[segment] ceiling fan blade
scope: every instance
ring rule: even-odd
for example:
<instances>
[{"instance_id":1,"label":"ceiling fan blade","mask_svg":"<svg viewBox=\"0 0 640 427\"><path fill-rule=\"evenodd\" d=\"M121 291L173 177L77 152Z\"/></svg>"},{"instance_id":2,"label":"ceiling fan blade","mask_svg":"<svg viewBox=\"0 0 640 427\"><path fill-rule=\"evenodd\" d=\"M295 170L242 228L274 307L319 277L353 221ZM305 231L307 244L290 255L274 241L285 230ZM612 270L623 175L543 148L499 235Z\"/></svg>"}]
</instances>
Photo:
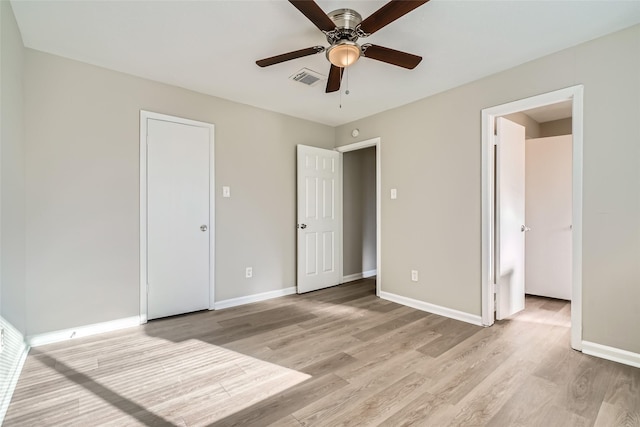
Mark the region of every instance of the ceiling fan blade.
<instances>
[{"instance_id":1,"label":"ceiling fan blade","mask_svg":"<svg viewBox=\"0 0 640 427\"><path fill-rule=\"evenodd\" d=\"M326 93L337 92L340 88L343 68L338 67L332 64L330 70L327 82Z\"/></svg>"},{"instance_id":2,"label":"ceiling fan blade","mask_svg":"<svg viewBox=\"0 0 640 427\"><path fill-rule=\"evenodd\" d=\"M365 33L369 35L374 33L394 21L408 13L430 0L391 0L386 4L360 23L360 29Z\"/></svg>"},{"instance_id":3,"label":"ceiling fan blade","mask_svg":"<svg viewBox=\"0 0 640 427\"><path fill-rule=\"evenodd\" d=\"M316 27L322 31L331 31L336 28L335 24L317 4L314 0L289 0L289 2L311 21Z\"/></svg>"},{"instance_id":4,"label":"ceiling fan blade","mask_svg":"<svg viewBox=\"0 0 640 427\"><path fill-rule=\"evenodd\" d=\"M322 46L315 46L290 52L283 54L267 58L256 61L256 64L261 67L265 67L287 61L322 52L326 49Z\"/></svg>"},{"instance_id":5,"label":"ceiling fan blade","mask_svg":"<svg viewBox=\"0 0 640 427\"><path fill-rule=\"evenodd\" d=\"M367 44L362 46L363 54L364 57L380 61L408 69L413 69L421 62L422 57L404 52L372 44Z\"/></svg>"}]
</instances>

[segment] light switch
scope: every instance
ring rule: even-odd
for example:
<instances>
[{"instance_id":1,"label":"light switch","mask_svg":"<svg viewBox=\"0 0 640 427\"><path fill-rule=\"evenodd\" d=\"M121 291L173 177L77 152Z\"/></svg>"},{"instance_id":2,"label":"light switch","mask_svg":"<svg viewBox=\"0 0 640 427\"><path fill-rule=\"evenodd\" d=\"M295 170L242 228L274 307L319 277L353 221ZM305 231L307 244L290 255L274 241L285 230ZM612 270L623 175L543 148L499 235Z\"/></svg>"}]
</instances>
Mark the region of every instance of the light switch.
<instances>
[{"instance_id":1,"label":"light switch","mask_svg":"<svg viewBox=\"0 0 640 427\"><path fill-rule=\"evenodd\" d=\"M223 197L228 198L230 198L230 187L228 186L224 186L222 187L223 193Z\"/></svg>"},{"instance_id":2,"label":"light switch","mask_svg":"<svg viewBox=\"0 0 640 427\"><path fill-rule=\"evenodd\" d=\"M391 199L397 199L397 189L391 189L390 194Z\"/></svg>"}]
</instances>

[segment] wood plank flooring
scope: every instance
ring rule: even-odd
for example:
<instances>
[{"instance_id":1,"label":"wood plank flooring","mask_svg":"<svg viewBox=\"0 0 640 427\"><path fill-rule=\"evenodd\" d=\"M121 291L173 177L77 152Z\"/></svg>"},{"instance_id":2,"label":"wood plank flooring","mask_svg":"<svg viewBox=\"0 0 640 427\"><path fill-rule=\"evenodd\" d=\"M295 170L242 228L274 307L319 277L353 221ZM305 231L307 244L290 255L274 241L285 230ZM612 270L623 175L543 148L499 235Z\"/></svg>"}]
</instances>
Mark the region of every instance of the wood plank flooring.
<instances>
[{"instance_id":1,"label":"wood plank flooring","mask_svg":"<svg viewBox=\"0 0 640 427\"><path fill-rule=\"evenodd\" d=\"M570 306L567 302L527 296L527 309L512 319L498 322L492 328L483 328L406 307L374 297L375 280L364 280L299 296L295 295L215 312L202 312L154 321L140 327L31 349L6 416L4 426L122 426L145 425L190 426L412 426L640 426L640 370L581 354L570 349Z\"/></svg>"}]
</instances>

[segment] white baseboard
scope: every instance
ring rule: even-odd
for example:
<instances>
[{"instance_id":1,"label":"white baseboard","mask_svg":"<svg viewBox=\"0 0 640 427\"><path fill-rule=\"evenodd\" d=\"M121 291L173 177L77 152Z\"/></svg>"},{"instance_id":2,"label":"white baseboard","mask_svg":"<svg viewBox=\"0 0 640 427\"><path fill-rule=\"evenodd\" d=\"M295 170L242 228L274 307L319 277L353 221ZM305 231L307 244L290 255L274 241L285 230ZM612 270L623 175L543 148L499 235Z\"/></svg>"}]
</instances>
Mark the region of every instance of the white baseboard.
<instances>
[{"instance_id":1,"label":"white baseboard","mask_svg":"<svg viewBox=\"0 0 640 427\"><path fill-rule=\"evenodd\" d=\"M362 273L363 278L367 278L375 276L377 276L377 269L372 270L366 271Z\"/></svg>"},{"instance_id":2,"label":"white baseboard","mask_svg":"<svg viewBox=\"0 0 640 427\"><path fill-rule=\"evenodd\" d=\"M586 341L582 341L582 352L589 355L616 362L635 367L640 368L640 354L591 342Z\"/></svg>"},{"instance_id":3,"label":"white baseboard","mask_svg":"<svg viewBox=\"0 0 640 427\"><path fill-rule=\"evenodd\" d=\"M27 343L32 347L55 343L76 338L88 336L122 329L141 325L141 320L139 316L131 317L93 324L81 326L74 328L27 336Z\"/></svg>"},{"instance_id":4,"label":"white baseboard","mask_svg":"<svg viewBox=\"0 0 640 427\"><path fill-rule=\"evenodd\" d=\"M483 326L481 316L475 315L436 305L406 297L386 292L381 291L379 297L383 299L387 300L410 307L420 310L439 315L479 326Z\"/></svg>"},{"instance_id":5,"label":"white baseboard","mask_svg":"<svg viewBox=\"0 0 640 427\"><path fill-rule=\"evenodd\" d=\"M0 425L2 425L12 397L30 348L23 342L21 346L15 367L11 373L8 383L4 389L1 397L0 406Z\"/></svg>"},{"instance_id":6,"label":"white baseboard","mask_svg":"<svg viewBox=\"0 0 640 427\"><path fill-rule=\"evenodd\" d=\"M296 293L296 286L283 289L240 297L215 302L214 309L221 309L233 307L266 300L289 295Z\"/></svg>"},{"instance_id":7,"label":"white baseboard","mask_svg":"<svg viewBox=\"0 0 640 427\"><path fill-rule=\"evenodd\" d=\"M341 283L345 283L366 278L372 277L377 275L377 270L375 269L373 270L365 271L361 273L357 273L345 276L342 277L342 279Z\"/></svg>"}]
</instances>

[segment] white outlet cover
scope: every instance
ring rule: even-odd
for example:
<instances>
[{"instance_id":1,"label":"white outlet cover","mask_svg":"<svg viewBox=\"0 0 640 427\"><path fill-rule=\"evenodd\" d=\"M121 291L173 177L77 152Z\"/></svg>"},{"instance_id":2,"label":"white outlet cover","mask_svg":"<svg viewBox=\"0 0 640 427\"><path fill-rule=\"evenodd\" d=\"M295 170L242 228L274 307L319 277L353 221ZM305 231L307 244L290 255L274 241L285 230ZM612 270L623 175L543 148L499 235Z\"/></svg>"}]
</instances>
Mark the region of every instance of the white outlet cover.
<instances>
[{"instance_id":1,"label":"white outlet cover","mask_svg":"<svg viewBox=\"0 0 640 427\"><path fill-rule=\"evenodd\" d=\"M391 199L397 199L397 189L391 189L390 194Z\"/></svg>"}]
</instances>

